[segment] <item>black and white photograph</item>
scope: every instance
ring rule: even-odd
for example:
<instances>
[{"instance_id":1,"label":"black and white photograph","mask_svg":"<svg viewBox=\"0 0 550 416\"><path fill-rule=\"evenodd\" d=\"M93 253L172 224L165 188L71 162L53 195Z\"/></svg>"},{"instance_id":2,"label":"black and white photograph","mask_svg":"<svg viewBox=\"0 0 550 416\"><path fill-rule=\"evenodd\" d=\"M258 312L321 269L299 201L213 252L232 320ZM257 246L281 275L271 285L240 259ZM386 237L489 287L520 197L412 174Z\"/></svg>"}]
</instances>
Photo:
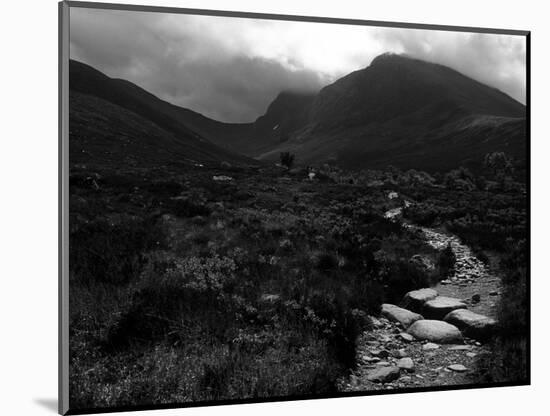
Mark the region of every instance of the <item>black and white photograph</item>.
<instances>
[{"instance_id":1,"label":"black and white photograph","mask_svg":"<svg viewBox=\"0 0 550 416\"><path fill-rule=\"evenodd\" d=\"M60 59L67 76L65 92L66 156L62 170L66 176L66 272L62 278L67 291L61 299L66 335L67 409L77 413L417 392L530 384L530 118L529 99L530 33L526 31L398 24L185 10L90 6L62 3L67 51Z\"/></svg>"}]
</instances>

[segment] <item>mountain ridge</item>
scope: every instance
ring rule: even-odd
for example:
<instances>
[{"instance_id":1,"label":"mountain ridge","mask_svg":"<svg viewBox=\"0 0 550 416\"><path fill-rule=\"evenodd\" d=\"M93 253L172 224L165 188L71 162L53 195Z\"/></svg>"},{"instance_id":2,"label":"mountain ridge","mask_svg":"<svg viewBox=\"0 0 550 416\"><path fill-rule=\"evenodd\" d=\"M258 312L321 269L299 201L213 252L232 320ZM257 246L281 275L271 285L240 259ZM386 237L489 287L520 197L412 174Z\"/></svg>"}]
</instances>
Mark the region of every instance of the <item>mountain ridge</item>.
<instances>
[{"instance_id":1,"label":"mountain ridge","mask_svg":"<svg viewBox=\"0 0 550 416\"><path fill-rule=\"evenodd\" d=\"M398 167L428 170L447 170L461 165L474 166L480 163L486 152L505 151L517 158L525 157L526 133L525 106L499 90L472 79L449 67L398 54L382 54L374 59L369 66L346 75L315 93L281 91L269 105L265 113L252 122L235 124L216 121L194 111L168 103L128 81L112 79L96 70L92 78L103 76L102 80L110 86L97 85L90 91L90 80L82 79L77 70L75 80L71 74L71 88L81 92L93 93L131 110L162 125L173 133L204 144L217 154L216 159L235 159L237 153L243 157L269 161L277 160L281 151L295 152L298 162L311 164L328 162L355 169L368 168L382 168L390 164ZM71 60L71 67L90 66ZM121 87L125 94L118 94Z\"/></svg>"}]
</instances>

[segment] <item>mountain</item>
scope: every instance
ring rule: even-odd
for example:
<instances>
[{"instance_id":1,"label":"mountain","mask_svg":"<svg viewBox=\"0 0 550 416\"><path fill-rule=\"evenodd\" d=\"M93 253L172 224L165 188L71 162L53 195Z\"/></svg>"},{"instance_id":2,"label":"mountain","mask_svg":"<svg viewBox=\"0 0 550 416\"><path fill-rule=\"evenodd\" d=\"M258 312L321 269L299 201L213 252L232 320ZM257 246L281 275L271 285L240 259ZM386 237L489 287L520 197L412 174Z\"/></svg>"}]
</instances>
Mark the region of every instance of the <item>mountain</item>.
<instances>
[{"instance_id":1,"label":"mountain","mask_svg":"<svg viewBox=\"0 0 550 416\"><path fill-rule=\"evenodd\" d=\"M162 100L128 81L110 78L88 65L71 60L69 66L69 103L70 157L72 163L87 163L111 165L149 166L153 165L181 163L194 164L228 162L238 164L256 163L252 159L220 147L211 142L198 131L194 130L192 123L186 123L187 119L203 119L207 122L217 123L189 110L183 109Z\"/></svg>"},{"instance_id":2,"label":"mountain","mask_svg":"<svg viewBox=\"0 0 550 416\"><path fill-rule=\"evenodd\" d=\"M127 159L135 165L154 159L166 163L186 161L190 163L227 161L231 163L254 163L253 159L272 162L279 159L280 152L287 151L295 154L298 163L307 164L335 163L349 169L384 168L391 165L404 169L411 168L430 171L445 171L461 166L477 168L487 152L503 151L519 160L526 159L526 107L498 90L476 81L448 67L401 55L383 54L373 60L368 67L348 74L316 93L281 92L268 107L265 113L253 122L237 124L216 121L191 110L173 105L160 99L128 81L110 78L89 66L75 61L70 61L70 104L71 158L82 161L100 158L106 158L114 162Z\"/></svg>"},{"instance_id":3,"label":"mountain","mask_svg":"<svg viewBox=\"0 0 550 416\"><path fill-rule=\"evenodd\" d=\"M504 151L518 158L526 158L526 107L498 90L471 79L450 68L401 55L385 54L374 59L369 67L349 74L321 90L302 113L307 113L306 121L283 143L260 155L254 155L262 159L276 159L281 151L295 152L298 160L307 163L334 162L349 168L382 168L388 165L427 170L446 170L462 165L476 167L487 152Z\"/></svg>"},{"instance_id":4,"label":"mountain","mask_svg":"<svg viewBox=\"0 0 550 416\"><path fill-rule=\"evenodd\" d=\"M290 138L296 130L302 128L308 121L309 109L315 97L313 93L309 94L289 91L282 91L268 107L265 114L252 123L235 124L218 122L188 110L182 113L182 120L189 126L214 143L225 148L251 157L255 157L263 153L276 148Z\"/></svg>"}]
</instances>

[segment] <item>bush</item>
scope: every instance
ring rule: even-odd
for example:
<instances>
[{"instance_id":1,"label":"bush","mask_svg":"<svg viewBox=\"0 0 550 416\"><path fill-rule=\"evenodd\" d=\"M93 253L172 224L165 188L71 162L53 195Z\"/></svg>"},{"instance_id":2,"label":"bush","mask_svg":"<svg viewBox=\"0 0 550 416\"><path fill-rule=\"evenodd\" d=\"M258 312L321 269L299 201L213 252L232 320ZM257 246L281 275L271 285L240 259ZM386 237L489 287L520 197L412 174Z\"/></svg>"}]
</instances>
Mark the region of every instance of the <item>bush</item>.
<instances>
[{"instance_id":1,"label":"bush","mask_svg":"<svg viewBox=\"0 0 550 416\"><path fill-rule=\"evenodd\" d=\"M189 218L197 216L202 216L204 217L210 215L211 212L209 208L203 204L195 202L187 198L178 198L173 201L172 206L172 211L176 216L185 218Z\"/></svg>"},{"instance_id":2,"label":"bush","mask_svg":"<svg viewBox=\"0 0 550 416\"><path fill-rule=\"evenodd\" d=\"M295 155L294 155L289 152L281 152L280 155L280 163L288 169L291 169L294 163Z\"/></svg>"}]
</instances>

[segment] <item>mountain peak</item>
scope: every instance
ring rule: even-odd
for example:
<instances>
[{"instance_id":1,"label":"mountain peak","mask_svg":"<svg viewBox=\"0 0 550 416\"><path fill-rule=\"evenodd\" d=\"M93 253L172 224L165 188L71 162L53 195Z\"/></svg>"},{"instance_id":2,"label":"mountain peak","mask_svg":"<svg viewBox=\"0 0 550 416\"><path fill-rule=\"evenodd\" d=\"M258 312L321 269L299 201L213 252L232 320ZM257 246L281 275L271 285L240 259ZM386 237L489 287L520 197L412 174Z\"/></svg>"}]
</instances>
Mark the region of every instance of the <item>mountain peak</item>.
<instances>
[{"instance_id":1,"label":"mountain peak","mask_svg":"<svg viewBox=\"0 0 550 416\"><path fill-rule=\"evenodd\" d=\"M413 57L407 54L402 54L391 52L386 52L379 55L374 58L371 62L370 66L376 66L382 64L401 62L408 61L417 61L424 62Z\"/></svg>"}]
</instances>

